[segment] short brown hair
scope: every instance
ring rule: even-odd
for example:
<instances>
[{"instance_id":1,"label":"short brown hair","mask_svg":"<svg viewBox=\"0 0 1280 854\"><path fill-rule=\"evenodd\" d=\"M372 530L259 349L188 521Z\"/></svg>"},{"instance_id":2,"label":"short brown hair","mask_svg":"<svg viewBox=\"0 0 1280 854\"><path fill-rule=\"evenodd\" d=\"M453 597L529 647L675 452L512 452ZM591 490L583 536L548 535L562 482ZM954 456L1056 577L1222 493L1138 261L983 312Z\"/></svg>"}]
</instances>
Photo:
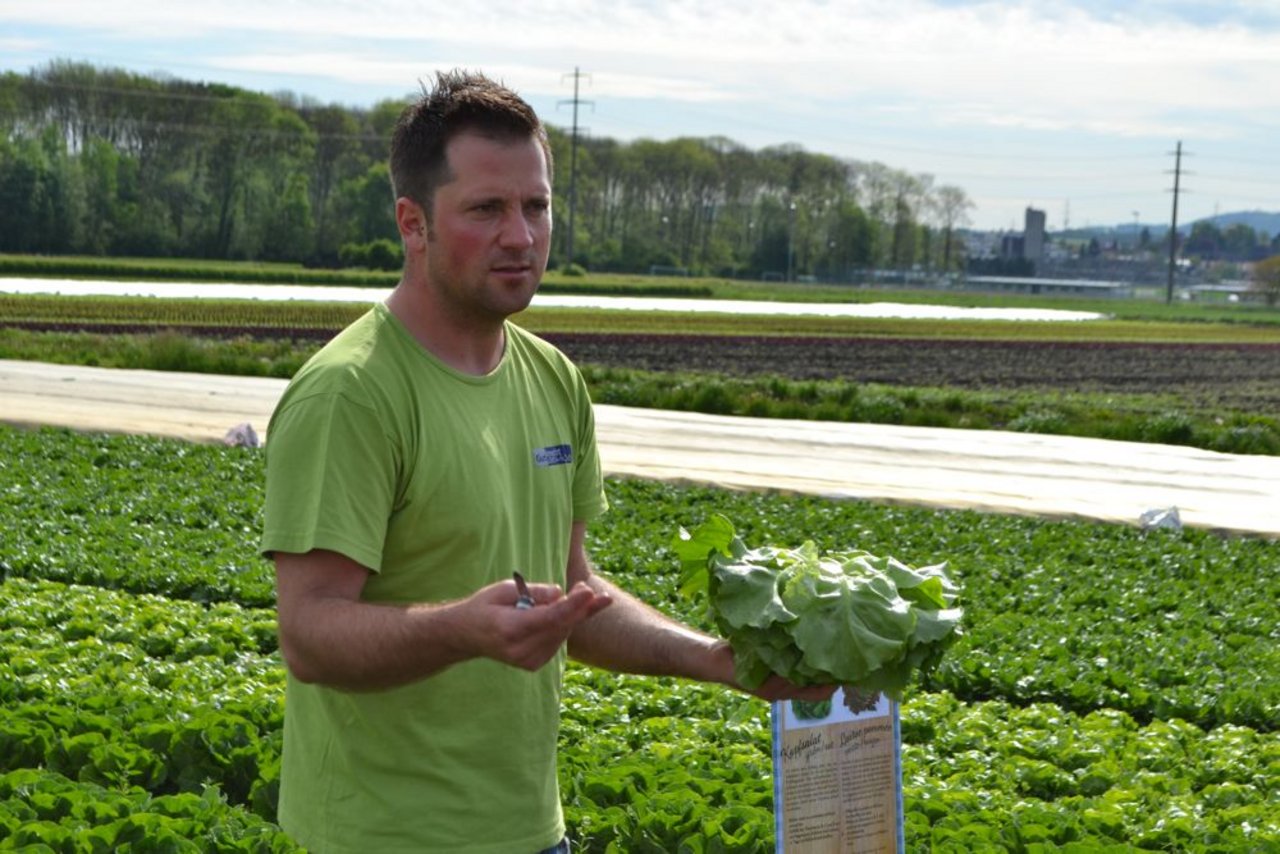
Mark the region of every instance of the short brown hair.
<instances>
[{"instance_id":1,"label":"short brown hair","mask_svg":"<svg viewBox=\"0 0 1280 854\"><path fill-rule=\"evenodd\" d=\"M436 74L435 86L429 90L424 83L422 97L404 109L392 133L390 163L392 187L396 197L407 197L420 205L429 219L435 189L451 180L446 154L447 144L460 133L471 132L502 142L516 142L532 138L538 141L543 150L550 179L552 171L552 155L545 128L531 106L510 89L480 73L455 70Z\"/></svg>"}]
</instances>

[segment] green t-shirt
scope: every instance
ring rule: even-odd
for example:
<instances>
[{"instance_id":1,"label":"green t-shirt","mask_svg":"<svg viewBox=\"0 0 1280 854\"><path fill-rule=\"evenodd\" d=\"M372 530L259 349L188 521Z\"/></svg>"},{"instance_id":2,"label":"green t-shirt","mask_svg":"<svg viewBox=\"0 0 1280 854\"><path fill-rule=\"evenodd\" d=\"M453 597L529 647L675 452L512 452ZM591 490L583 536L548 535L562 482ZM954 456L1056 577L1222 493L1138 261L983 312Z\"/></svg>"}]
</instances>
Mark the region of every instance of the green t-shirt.
<instances>
[{"instance_id":1,"label":"green t-shirt","mask_svg":"<svg viewBox=\"0 0 1280 854\"><path fill-rule=\"evenodd\" d=\"M455 371L423 349L381 303L338 336L299 371L277 406L268 429L264 553L336 550L372 570L362 597L375 602L407 603L455 600L519 571L532 581L565 583L572 523L597 516L606 509L590 399L580 373L556 348L508 323L504 359L492 373L478 378ZM486 659L467 661L414 684L375 693L352 693L288 679L279 814L282 827L317 852L472 852L482 854L536 851L554 844L564 832L555 762L564 650L535 674Z\"/></svg>"}]
</instances>

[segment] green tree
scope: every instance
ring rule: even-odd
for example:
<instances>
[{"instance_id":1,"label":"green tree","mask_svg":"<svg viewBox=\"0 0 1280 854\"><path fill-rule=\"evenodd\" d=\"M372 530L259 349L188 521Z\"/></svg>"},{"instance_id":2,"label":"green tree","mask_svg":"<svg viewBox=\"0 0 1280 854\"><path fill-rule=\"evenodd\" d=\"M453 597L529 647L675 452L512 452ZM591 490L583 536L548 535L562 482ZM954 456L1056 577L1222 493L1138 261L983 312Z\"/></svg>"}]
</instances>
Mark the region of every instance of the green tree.
<instances>
[{"instance_id":1,"label":"green tree","mask_svg":"<svg viewBox=\"0 0 1280 854\"><path fill-rule=\"evenodd\" d=\"M850 199L845 199L836 205L832 213L832 225L828 235L829 263L829 277L840 281L847 280L855 270L868 268L872 264L876 225L862 208Z\"/></svg>"},{"instance_id":2,"label":"green tree","mask_svg":"<svg viewBox=\"0 0 1280 854\"><path fill-rule=\"evenodd\" d=\"M64 253L73 251L79 240L84 217L84 193L77 166L66 157L65 145L58 137L56 128L47 127L40 139L24 138L12 143L0 140L0 248L13 252Z\"/></svg>"},{"instance_id":3,"label":"green tree","mask_svg":"<svg viewBox=\"0 0 1280 854\"><path fill-rule=\"evenodd\" d=\"M79 252L83 244L85 225L88 218L85 189L78 159L71 156L66 141L57 135L54 128L46 128L40 140L47 156L48 170L46 174L47 195L52 207L52 228L43 235L44 251L62 254Z\"/></svg>"},{"instance_id":4,"label":"green tree","mask_svg":"<svg viewBox=\"0 0 1280 854\"><path fill-rule=\"evenodd\" d=\"M954 185L946 185L938 188L936 193L938 214L943 233L941 269L945 272L963 267L963 262L956 251L955 230L969 224L969 212L974 206L964 190Z\"/></svg>"},{"instance_id":5,"label":"green tree","mask_svg":"<svg viewBox=\"0 0 1280 854\"><path fill-rule=\"evenodd\" d=\"M22 251L259 258L335 263L341 246L397 239L386 164L388 138L408 99L384 99L366 110L314 103L289 93L268 96L221 84L209 84L56 60L25 75L0 73L0 249ZM601 270L644 271L656 263L731 275L782 275L790 264L795 273L837 278L859 268L893 265L953 266L954 231L964 220L947 188L932 189L932 177L806 151L796 144L754 151L723 137L631 141L579 138L573 253L573 261ZM567 255L569 135L554 126L548 130L557 163L555 210L560 235L552 254Z\"/></svg>"},{"instance_id":6,"label":"green tree","mask_svg":"<svg viewBox=\"0 0 1280 854\"><path fill-rule=\"evenodd\" d=\"M119 224L120 210L119 206L121 165L124 158L118 150L104 139L96 138L88 141L79 159L86 192L87 221L79 251L95 255L106 255L112 252Z\"/></svg>"},{"instance_id":7,"label":"green tree","mask_svg":"<svg viewBox=\"0 0 1280 854\"><path fill-rule=\"evenodd\" d=\"M1265 235L1261 235L1251 227L1243 223L1234 223L1222 232L1222 239L1224 255L1231 260L1244 261L1255 260L1259 257L1266 242Z\"/></svg>"},{"instance_id":8,"label":"green tree","mask_svg":"<svg viewBox=\"0 0 1280 854\"><path fill-rule=\"evenodd\" d=\"M298 260L311 257L315 245L316 233L306 175L295 173L287 176L284 191L278 195L268 217L265 229L262 257L271 260Z\"/></svg>"},{"instance_id":9,"label":"green tree","mask_svg":"<svg viewBox=\"0 0 1280 854\"><path fill-rule=\"evenodd\" d=\"M343 243L365 243L382 238L399 241L399 235L394 218L394 200L392 196L389 168L385 162L376 162L367 167L363 173L340 184L335 202L345 227Z\"/></svg>"},{"instance_id":10,"label":"green tree","mask_svg":"<svg viewBox=\"0 0 1280 854\"><path fill-rule=\"evenodd\" d=\"M1252 290L1261 293L1268 307L1275 307L1280 300L1280 255L1275 255L1258 262L1254 265L1252 279Z\"/></svg>"},{"instance_id":11,"label":"green tree","mask_svg":"<svg viewBox=\"0 0 1280 854\"><path fill-rule=\"evenodd\" d=\"M1209 260L1216 259L1222 256L1225 245L1222 232L1212 221L1200 221L1192 224L1190 232L1182 247L1182 251L1186 254Z\"/></svg>"},{"instance_id":12,"label":"green tree","mask_svg":"<svg viewBox=\"0 0 1280 854\"><path fill-rule=\"evenodd\" d=\"M315 135L315 153L311 163L310 210L314 217L314 231L313 250L322 260L335 258L342 237L343 225L335 202L338 189L343 181L356 177L367 168L368 162L362 151L362 144L365 140L357 116L351 111L338 106L328 106L314 109L304 109L301 114Z\"/></svg>"}]
</instances>

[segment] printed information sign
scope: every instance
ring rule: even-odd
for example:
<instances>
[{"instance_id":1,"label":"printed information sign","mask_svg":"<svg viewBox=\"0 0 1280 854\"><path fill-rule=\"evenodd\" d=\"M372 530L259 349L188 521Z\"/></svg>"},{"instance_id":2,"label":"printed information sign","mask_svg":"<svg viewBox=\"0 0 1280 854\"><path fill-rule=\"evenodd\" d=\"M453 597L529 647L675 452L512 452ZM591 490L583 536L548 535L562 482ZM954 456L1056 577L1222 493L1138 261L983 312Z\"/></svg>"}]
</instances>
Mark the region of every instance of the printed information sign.
<instances>
[{"instance_id":1,"label":"printed information sign","mask_svg":"<svg viewBox=\"0 0 1280 854\"><path fill-rule=\"evenodd\" d=\"M898 705L879 693L840 688L829 702L809 703L797 701L775 701L772 709L776 842L777 854L898 854L904 850L900 720Z\"/></svg>"}]
</instances>

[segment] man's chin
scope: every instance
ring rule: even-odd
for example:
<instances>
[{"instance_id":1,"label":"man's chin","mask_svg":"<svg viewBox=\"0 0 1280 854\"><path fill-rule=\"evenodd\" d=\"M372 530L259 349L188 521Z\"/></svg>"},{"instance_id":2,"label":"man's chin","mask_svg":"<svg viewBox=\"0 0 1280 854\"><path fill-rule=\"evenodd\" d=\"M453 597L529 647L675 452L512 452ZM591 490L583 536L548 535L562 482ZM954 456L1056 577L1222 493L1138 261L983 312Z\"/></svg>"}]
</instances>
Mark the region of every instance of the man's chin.
<instances>
[{"instance_id":1,"label":"man's chin","mask_svg":"<svg viewBox=\"0 0 1280 854\"><path fill-rule=\"evenodd\" d=\"M502 274L493 276L490 281L494 288L495 292L505 299L520 300L518 299L530 300L539 288L541 281L541 276L531 272L526 272L519 275Z\"/></svg>"},{"instance_id":2,"label":"man's chin","mask_svg":"<svg viewBox=\"0 0 1280 854\"><path fill-rule=\"evenodd\" d=\"M497 311L505 316L509 316L523 311L529 307L538 288L538 284L534 283L527 286L516 288L503 288L499 293L495 294L491 304Z\"/></svg>"}]
</instances>

